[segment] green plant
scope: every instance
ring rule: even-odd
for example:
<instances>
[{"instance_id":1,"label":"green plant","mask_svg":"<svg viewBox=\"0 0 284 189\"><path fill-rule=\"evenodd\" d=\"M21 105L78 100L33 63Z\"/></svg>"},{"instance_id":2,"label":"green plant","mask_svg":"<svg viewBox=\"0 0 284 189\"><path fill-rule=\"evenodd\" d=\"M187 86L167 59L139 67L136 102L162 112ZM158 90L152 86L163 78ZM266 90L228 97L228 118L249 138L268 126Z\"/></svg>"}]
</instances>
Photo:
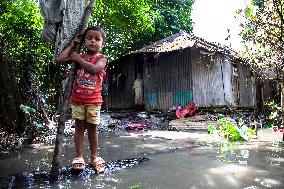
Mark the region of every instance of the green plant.
<instances>
[{"instance_id":1,"label":"green plant","mask_svg":"<svg viewBox=\"0 0 284 189\"><path fill-rule=\"evenodd\" d=\"M208 134L213 134L216 129L213 125L208 125Z\"/></svg>"},{"instance_id":2,"label":"green plant","mask_svg":"<svg viewBox=\"0 0 284 189\"><path fill-rule=\"evenodd\" d=\"M280 109L282 109L278 107L276 102L274 100L270 100L265 102L265 106L267 107L269 112L268 113L267 119L269 120L269 127L273 127L277 126L281 124L281 114Z\"/></svg>"},{"instance_id":3,"label":"green plant","mask_svg":"<svg viewBox=\"0 0 284 189\"><path fill-rule=\"evenodd\" d=\"M128 187L128 189L139 189L141 186L141 184L137 183L139 184L135 184L133 185Z\"/></svg>"},{"instance_id":4,"label":"green plant","mask_svg":"<svg viewBox=\"0 0 284 189\"><path fill-rule=\"evenodd\" d=\"M222 118L218 120L219 124L218 129L220 132L220 134L226 138L231 141L239 141L243 140L243 137L240 135L238 127L235 125L229 120L225 118Z\"/></svg>"},{"instance_id":5,"label":"green plant","mask_svg":"<svg viewBox=\"0 0 284 189\"><path fill-rule=\"evenodd\" d=\"M216 128L216 126L208 125L208 134L212 134L217 133L221 136L225 138L229 141L233 142L234 141L241 141L246 140L246 141L250 140L257 139L257 137L255 131L246 125L245 125L243 120L241 118L239 121L239 126L231 121L223 117L218 119L219 124Z\"/></svg>"},{"instance_id":6,"label":"green plant","mask_svg":"<svg viewBox=\"0 0 284 189\"><path fill-rule=\"evenodd\" d=\"M29 115L30 115L36 111L35 109L25 105L21 104L20 107L21 111L26 114Z\"/></svg>"},{"instance_id":7,"label":"green plant","mask_svg":"<svg viewBox=\"0 0 284 189\"><path fill-rule=\"evenodd\" d=\"M245 9L240 9L236 12L245 18L240 25L242 28L240 35L243 39L242 42L244 45L242 56L246 61L249 64L257 70L263 70L258 73L260 73L260 77L265 78L267 77L265 73L270 71L276 73L274 78L277 83L276 88L281 91L284 83L282 78L284 73L283 66L283 58L284 50L283 46L284 42L284 13L283 9L284 5L284 0L251 0L247 5ZM276 125L281 125L281 118L278 119L278 112L272 111L269 118L272 121L268 124L274 128L276 121L279 124ZM266 104L273 109L277 108L274 101L270 101ZM284 109L282 106L281 109Z\"/></svg>"},{"instance_id":8,"label":"green plant","mask_svg":"<svg viewBox=\"0 0 284 189\"><path fill-rule=\"evenodd\" d=\"M34 108L21 104L20 107L21 111L26 114L27 119L27 123L24 134L28 136L26 137L29 138L28 134L29 135L33 135L35 138L37 134L36 133L40 134L44 134L45 127L39 122L42 122L37 119L39 119L37 113L37 112Z\"/></svg>"}]
</instances>

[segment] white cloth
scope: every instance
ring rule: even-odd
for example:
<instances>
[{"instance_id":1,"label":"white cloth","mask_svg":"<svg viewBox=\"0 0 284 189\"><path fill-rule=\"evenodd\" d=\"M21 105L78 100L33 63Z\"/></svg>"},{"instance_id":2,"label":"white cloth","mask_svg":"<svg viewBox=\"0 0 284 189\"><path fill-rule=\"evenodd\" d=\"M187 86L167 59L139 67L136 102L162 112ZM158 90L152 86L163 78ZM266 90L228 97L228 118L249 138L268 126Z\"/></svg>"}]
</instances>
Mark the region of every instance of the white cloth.
<instances>
[{"instance_id":1,"label":"white cloth","mask_svg":"<svg viewBox=\"0 0 284 189\"><path fill-rule=\"evenodd\" d=\"M44 19L44 23L42 36L45 41L55 44L55 54L54 52L55 58L65 48L73 37L78 34L78 29L82 21L87 5L88 0L40 0L39 2L41 14Z\"/></svg>"},{"instance_id":2,"label":"white cloth","mask_svg":"<svg viewBox=\"0 0 284 189\"><path fill-rule=\"evenodd\" d=\"M135 104L140 105L144 104L143 103L143 83L142 79L136 79L134 82L133 88L135 96Z\"/></svg>"}]
</instances>

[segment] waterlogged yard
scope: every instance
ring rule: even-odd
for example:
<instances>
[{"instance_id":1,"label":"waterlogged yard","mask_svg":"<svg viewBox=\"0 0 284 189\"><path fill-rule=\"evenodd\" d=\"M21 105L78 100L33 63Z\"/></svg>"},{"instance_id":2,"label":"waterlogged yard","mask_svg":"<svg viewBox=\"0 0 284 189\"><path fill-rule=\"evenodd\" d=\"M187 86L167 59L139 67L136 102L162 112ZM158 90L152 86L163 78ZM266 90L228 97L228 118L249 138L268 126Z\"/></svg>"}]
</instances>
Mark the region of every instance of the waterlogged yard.
<instances>
[{"instance_id":1,"label":"waterlogged yard","mask_svg":"<svg viewBox=\"0 0 284 189\"><path fill-rule=\"evenodd\" d=\"M152 131L142 131L122 132L112 131L100 133L100 155L104 157L108 162L106 173L98 175L87 166L86 170L80 174L75 174L70 171L70 162L73 156L73 152L74 146L72 137L66 137L64 145L64 165L57 181L50 180L50 172L53 149L53 145L40 145L17 151L1 154L0 166L1 180L0 179L1 188L117 188L158 189L162 188L170 189L175 188L179 189L190 188L263 188L284 188L284 182L283 177L284 167L283 144L277 141L281 139L281 133L275 133L271 129L267 129L259 132L259 140L251 142L229 142L219 137L202 132ZM86 141L84 149L88 150L88 144ZM84 159L88 159L87 155Z\"/></svg>"}]
</instances>

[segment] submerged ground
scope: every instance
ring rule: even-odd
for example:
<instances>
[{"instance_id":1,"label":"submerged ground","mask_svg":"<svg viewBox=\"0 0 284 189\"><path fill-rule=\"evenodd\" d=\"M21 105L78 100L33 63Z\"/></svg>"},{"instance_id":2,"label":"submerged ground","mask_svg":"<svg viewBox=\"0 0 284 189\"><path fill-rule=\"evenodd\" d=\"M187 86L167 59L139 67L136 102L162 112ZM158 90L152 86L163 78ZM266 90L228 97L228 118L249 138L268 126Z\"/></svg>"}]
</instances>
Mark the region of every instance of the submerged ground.
<instances>
[{"instance_id":1,"label":"submerged ground","mask_svg":"<svg viewBox=\"0 0 284 189\"><path fill-rule=\"evenodd\" d=\"M65 138L64 146L64 150L62 158L64 163L60 178L56 181L51 181L49 177L54 146L52 144L48 145L39 144L17 151L1 153L0 164L0 188L87 188L152 189L218 188L224 188L225 189L234 188L238 189L243 188L247 189L260 188L284 188L284 158L283 143L279 142L283 133L274 132L270 129L264 129L258 132L259 139L254 142L241 142L229 143L215 136L208 135L205 131L189 131L185 132L181 131L134 131L116 130L105 131L99 134L100 142L99 154L108 162L109 167L104 174L98 175L88 169L84 172L78 175L72 174L70 170L70 162L74 155L74 144L71 136ZM87 139L85 141L85 160L88 162L89 149Z\"/></svg>"}]
</instances>

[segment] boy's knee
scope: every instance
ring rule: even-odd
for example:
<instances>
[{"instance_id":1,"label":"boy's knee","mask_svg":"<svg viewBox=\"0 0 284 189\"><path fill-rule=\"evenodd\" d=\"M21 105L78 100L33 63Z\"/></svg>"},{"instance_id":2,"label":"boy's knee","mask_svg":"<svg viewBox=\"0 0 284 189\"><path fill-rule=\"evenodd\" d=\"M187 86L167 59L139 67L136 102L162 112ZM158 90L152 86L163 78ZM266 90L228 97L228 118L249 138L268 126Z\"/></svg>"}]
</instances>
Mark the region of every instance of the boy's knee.
<instances>
[{"instance_id":1,"label":"boy's knee","mask_svg":"<svg viewBox=\"0 0 284 189\"><path fill-rule=\"evenodd\" d=\"M86 128L86 124L85 120L81 120L77 119L75 121L75 127L76 131L80 132L84 132Z\"/></svg>"},{"instance_id":2,"label":"boy's knee","mask_svg":"<svg viewBox=\"0 0 284 189\"><path fill-rule=\"evenodd\" d=\"M87 126L88 124L87 129L88 133L96 133L97 131L97 125L96 124L88 123Z\"/></svg>"}]
</instances>

